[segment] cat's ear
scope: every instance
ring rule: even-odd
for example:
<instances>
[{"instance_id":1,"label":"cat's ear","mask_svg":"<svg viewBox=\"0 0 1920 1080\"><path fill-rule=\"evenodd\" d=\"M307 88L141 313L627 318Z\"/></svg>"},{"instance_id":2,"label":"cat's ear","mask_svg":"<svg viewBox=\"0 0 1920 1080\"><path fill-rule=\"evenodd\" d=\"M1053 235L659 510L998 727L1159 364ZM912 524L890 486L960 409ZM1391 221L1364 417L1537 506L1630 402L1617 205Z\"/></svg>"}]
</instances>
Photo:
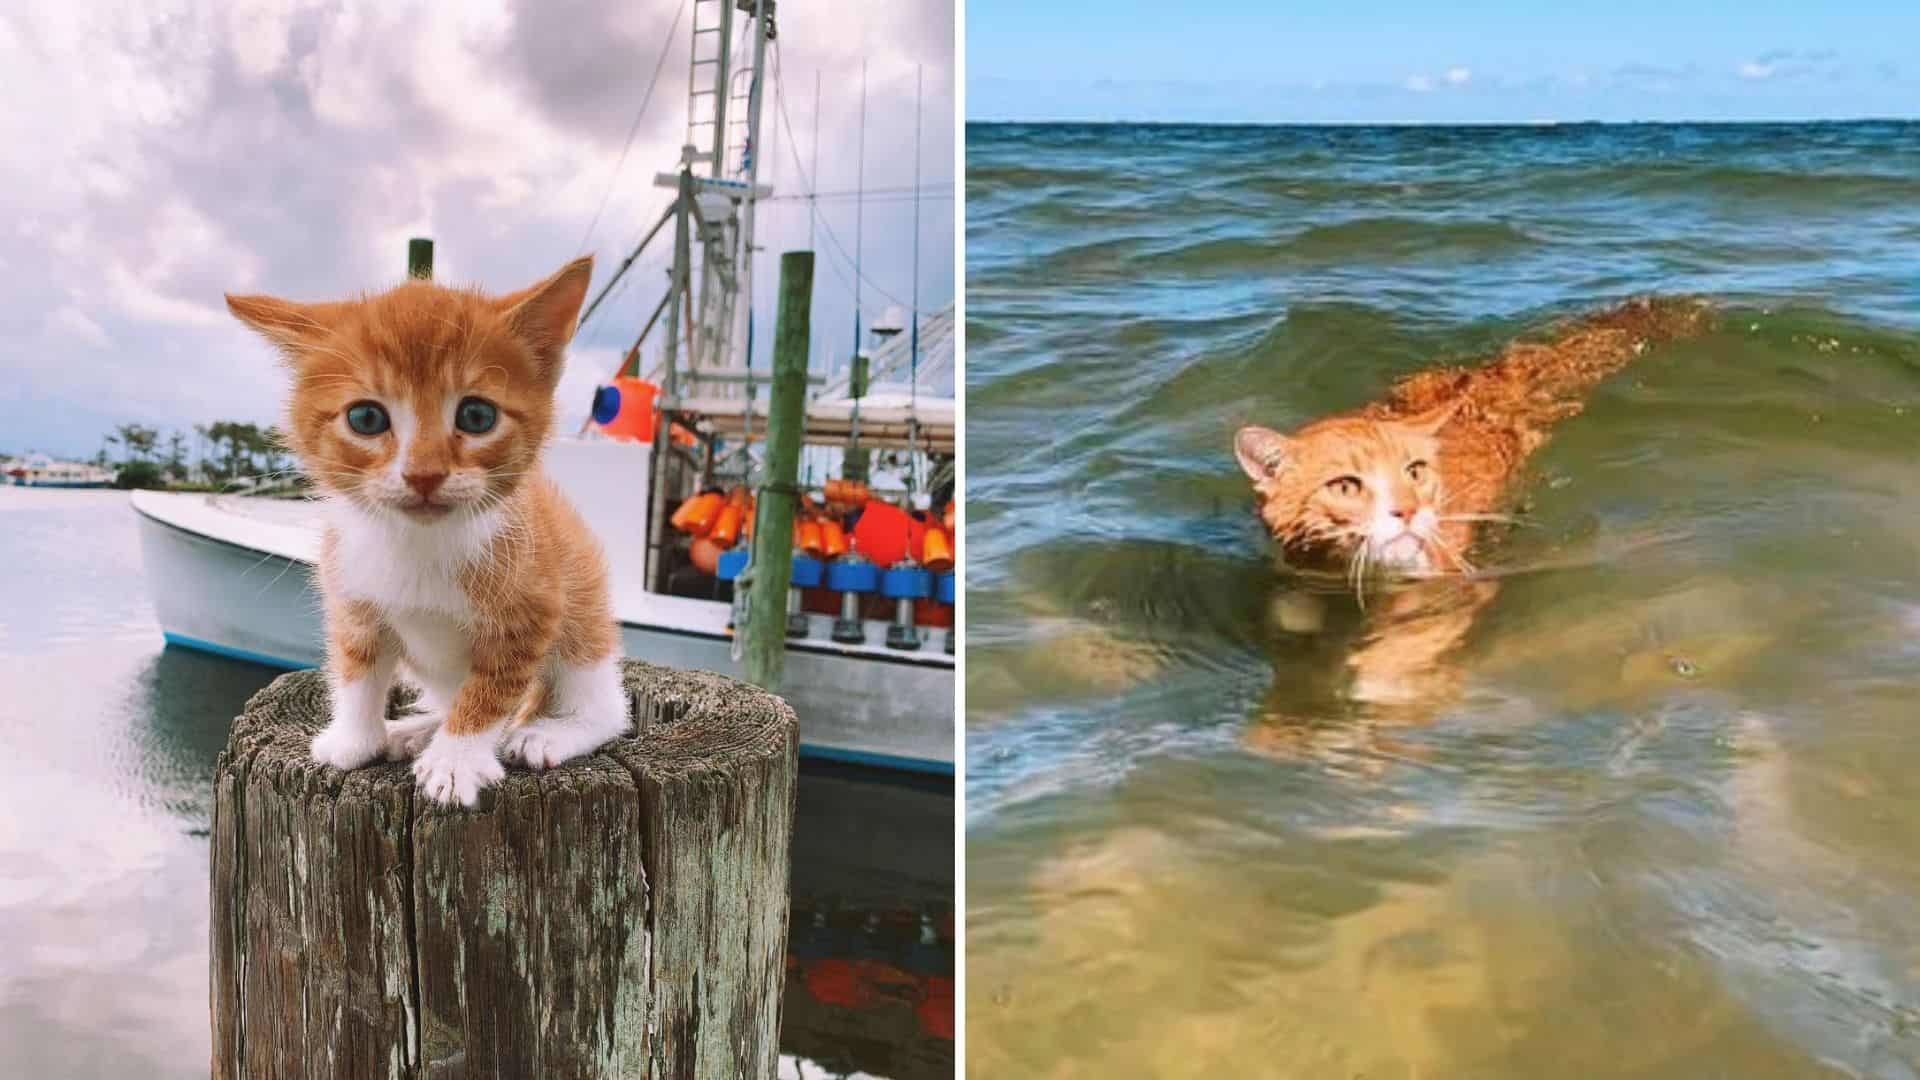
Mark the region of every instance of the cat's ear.
<instances>
[{"instance_id":1,"label":"cat's ear","mask_svg":"<svg viewBox=\"0 0 1920 1080\"><path fill-rule=\"evenodd\" d=\"M1292 451L1292 439L1270 429L1257 426L1249 426L1239 430L1234 437L1234 447L1237 460L1249 478L1258 483L1271 479L1285 464Z\"/></svg>"},{"instance_id":2,"label":"cat's ear","mask_svg":"<svg viewBox=\"0 0 1920 1080\"><path fill-rule=\"evenodd\" d=\"M290 360L295 359L306 348L318 343L328 335L347 305L336 303L301 303L263 295L227 295L225 299L230 312L241 321L268 339Z\"/></svg>"},{"instance_id":3,"label":"cat's ear","mask_svg":"<svg viewBox=\"0 0 1920 1080\"><path fill-rule=\"evenodd\" d=\"M558 381L565 347L570 340L592 275L593 256L586 256L574 260L546 279L534 285L499 298L495 303L517 337L532 350L541 373L549 382Z\"/></svg>"},{"instance_id":4,"label":"cat's ear","mask_svg":"<svg viewBox=\"0 0 1920 1080\"><path fill-rule=\"evenodd\" d=\"M1456 399L1431 410L1398 420L1399 424L1427 437L1434 437L1455 415L1464 403L1464 397Z\"/></svg>"}]
</instances>

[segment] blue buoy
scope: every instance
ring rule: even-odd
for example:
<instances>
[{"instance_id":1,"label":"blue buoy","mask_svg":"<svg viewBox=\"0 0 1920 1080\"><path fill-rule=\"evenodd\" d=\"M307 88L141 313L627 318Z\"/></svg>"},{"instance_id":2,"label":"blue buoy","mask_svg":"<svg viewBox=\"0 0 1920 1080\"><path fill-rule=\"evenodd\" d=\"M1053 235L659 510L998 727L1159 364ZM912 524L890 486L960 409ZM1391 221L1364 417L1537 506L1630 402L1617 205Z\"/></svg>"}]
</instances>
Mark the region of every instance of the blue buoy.
<instances>
[{"instance_id":1,"label":"blue buoy","mask_svg":"<svg viewBox=\"0 0 1920 1080\"><path fill-rule=\"evenodd\" d=\"M880 590L884 596L895 599L918 599L930 596L932 589L932 574L923 568L908 566L889 568L883 575Z\"/></svg>"},{"instance_id":2,"label":"blue buoy","mask_svg":"<svg viewBox=\"0 0 1920 1080\"><path fill-rule=\"evenodd\" d=\"M717 578L724 581L734 581L746 566L749 556L749 550L743 547L737 547L723 552L719 558L716 573Z\"/></svg>"},{"instance_id":3,"label":"blue buoy","mask_svg":"<svg viewBox=\"0 0 1920 1080\"><path fill-rule=\"evenodd\" d=\"M871 593L878 589L879 570L874 564L863 561L856 562L836 560L826 568L826 584L829 589L840 592Z\"/></svg>"},{"instance_id":4,"label":"blue buoy","mask_svg":"<svg viewBox=\"0 0 1920 1080\"><path fill-rule=\"evenodd\" d=\"M602 425L608 424L618 416L621 404L621 394L616 386L602 386L595 389L592 407L592 418L595 423Z\"/></svg>"},{"instance_id":5,"label":"blue buoy","mask_svg":"<svg viewBox=\"0 0 1920 1080\"><path fill-rule=\"evenodd\" d=\"M935 583L935 599L944 604L951 605L955 602L956 575L952 573L943 573L936 576Z\"/></svg>"},{"instance_id":6,"label":"blue buoy","mask_svg":"<svg viewBox=\"0 0 1920 1080\"><path fill-rule=\"evenodd\" d=\"M823 563L818 559L809 556L795 555L792 560L790 580L793 587L808 588L818 587L821 583L824 571Z\"/></svg>"}]
</instances>

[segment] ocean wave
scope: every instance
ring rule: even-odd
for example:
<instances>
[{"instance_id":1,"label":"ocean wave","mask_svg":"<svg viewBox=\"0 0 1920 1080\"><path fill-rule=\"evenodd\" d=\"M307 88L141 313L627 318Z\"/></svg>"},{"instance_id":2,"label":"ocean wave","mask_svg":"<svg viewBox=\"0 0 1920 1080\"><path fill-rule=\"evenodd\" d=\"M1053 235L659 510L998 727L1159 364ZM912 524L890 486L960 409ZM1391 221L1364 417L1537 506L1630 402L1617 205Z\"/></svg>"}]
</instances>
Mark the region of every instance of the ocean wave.
<instances>
[{"instance_id":1,"label":"ocean wave","mask_svg":"<svg viewBox=\"0 0 1920 1080\"><path fill-rule=\"evenodd\" d=\"M1484 257L1521 251L1538 245L1539 241L1526 231L1503 221L1435 221L1395 217L1376 217L1308 227L1277 241L1234 237L1205 240L1148 255L1140 261L1152 269L1199 274L1240 271L1288 265Z\"/></svg>"},{"instance_id":2,"label":"ocean wave","mask_svg":"<svg viewBox=\"0 0 1920 1080\"><path fill-rule=\"evenodd\" d=\"M1559 196L1600 193L1627 196L1692 196L1710 200L1755 201L1792 205L1830 205L1844 209L1848 204L1920 201L1920 174L1860 171L1808 172L1748 165L1731 165L1700 162L1631 163L1539 169L1515 178L1508 189L1514 193Z\"/></svg>"}]
</instances>

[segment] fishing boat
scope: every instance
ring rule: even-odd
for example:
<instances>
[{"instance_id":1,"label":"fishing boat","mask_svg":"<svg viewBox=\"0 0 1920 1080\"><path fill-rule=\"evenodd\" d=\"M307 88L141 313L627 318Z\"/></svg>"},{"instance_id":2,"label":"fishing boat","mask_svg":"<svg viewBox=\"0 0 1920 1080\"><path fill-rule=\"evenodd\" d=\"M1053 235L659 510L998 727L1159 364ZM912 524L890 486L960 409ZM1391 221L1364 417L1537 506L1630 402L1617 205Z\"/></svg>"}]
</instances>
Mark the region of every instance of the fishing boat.
<instances>
[{"instance_id":1,"label":"fishing boat","mask_svg":"<svg viewBox=\"0 0 1920 1080\"><path fill-rule=\"evenodd\" d=\"M757 179L762 78L773 30L770 0L694 0L687 136L677 171L655 178L676 193L671 205L582 312L584 326L654 238L672 228L674 248L666 293L594 400L580 431L549 445L544 464L608 551L615 608L627 654L670 665L741 675L740 623L761 485L772 370L752 365L754 206L771 191ZM789 591L782 692L800 716L802 755L919 772L952 773L955 699L954 562L955 365L953 308L921 313L916 270L914 310L870 326L868 346L834 374L811 374L804 412L793 584ZM324 508L310 500L139 491L133 498L155 610L169 643L279 667L316 666L324 656L321 622L312 581ZM658 327L651 366L642 373L650 336Z\"/></svg>"},{"instance_id":2,"label":"fishing boat","mask_svg":"<svg viewBox=\"0 0 1920 1080\"><path fill-rule=\"evenodd\" d=\"M4 470L7 482L17 486L51 488L103 488L113 486L117 473L89 463L56 460L45 454L33 454L24 459L8 462Z\"/></svg>"}]
</instances>

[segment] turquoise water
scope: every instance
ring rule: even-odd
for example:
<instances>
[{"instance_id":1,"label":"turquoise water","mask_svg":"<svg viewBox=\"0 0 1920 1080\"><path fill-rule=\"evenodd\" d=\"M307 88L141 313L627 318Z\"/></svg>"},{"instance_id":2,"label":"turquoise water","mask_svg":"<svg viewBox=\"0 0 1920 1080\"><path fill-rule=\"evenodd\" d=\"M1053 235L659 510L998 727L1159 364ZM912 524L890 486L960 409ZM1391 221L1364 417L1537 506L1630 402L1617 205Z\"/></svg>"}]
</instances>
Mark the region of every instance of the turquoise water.
<instances>
[{"instance_id":1,"label":"turquoise water","mask_svg":"<svg viewBox=\"0 0 1920 1080\"><path fill-rule=\"evenodd\" d=\"M1920 738L1920 227L1920 124L1455 129L970 126L967 171L968 665L967 669L968 1049L974 1076L1920 1076ZM1281 586L1228 441L1242 423L1286 428L1378 397L1399 374L1488 354L1506 342L1636 292L1701 293L1721 311L1714 333L1654 351L1602 387L1530 465L1519 526L1476 551L1500 588L1453 662L1461 690L1391 711L1344 700L1335 677L1365 616L1344 600L1318 636L1279 633L1268 611Z\"/></svg>"},{"instance_id":2,"label":"turquoise water","mask_svg":"<svg viewBox=\"0 0 1920 1080\"><path fill-rule=\"evenodd\" d=\"M0 1076L53 1078L205 1077L208 1059L208 837L214 764L234 715L277 671L164 646L147 595L134 516L124 493L0 488L0 1062ZM891 780L862 769L804 767L797 794L789 980L784 1000L782 1075L817 1078L858 1073L904 1080L953 1074L953 798L950 784Z\"/></svg>"}]
</instances>

